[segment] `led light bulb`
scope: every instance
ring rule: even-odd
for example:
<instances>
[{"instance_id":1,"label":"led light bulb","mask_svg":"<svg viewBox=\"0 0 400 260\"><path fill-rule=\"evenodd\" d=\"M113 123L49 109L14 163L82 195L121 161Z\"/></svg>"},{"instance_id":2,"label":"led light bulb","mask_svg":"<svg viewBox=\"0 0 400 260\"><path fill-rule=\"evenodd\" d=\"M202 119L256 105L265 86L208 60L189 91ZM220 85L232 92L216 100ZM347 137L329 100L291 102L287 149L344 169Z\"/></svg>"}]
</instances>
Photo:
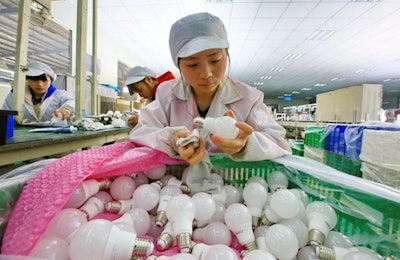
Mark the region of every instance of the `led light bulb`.
<instances>
[{"instance_id":1,"label":"led light bulb","mask_svg":"<svg viewBox=\"0 0 400 260\"><path fill-rule=\"evenodd\" d=\"M353 247L349 248L335 247L328 247L324 245L319 245L315 247L317 257L318 256L321 260L332 260L330 259L339 260L343 260L347 258L349 260L354 260L358 259L367 260L378 260L384 258L373 250L369 248L363 247Z\"/></svg>"},{"instance_id":2,"label":"led light bulb","mask_svg":"<svg viewBox=\"0 0 400 260\"><path fill-rule=\"evenodd\" d=\"M254 233L256 240L257 249L270 252L266 244L265 238L265 234L269 226L264 225L260 225L254 229Z\"/></svg>"},{"instance_id":3,"label":"led light bulb","mask_svg":"<svg viewBox=\"0 0 400 260\"><path fill-rule=\"evenodd\" d=\"M168 220L166 214L166 209L168 201L174 196L182 193L181 189L176 186L172 185L167 185L162 188L160 192L159 201L157 209L156 225L163 227L167 222Z\"/></svg>"},{"instance_id":4,"label":"led light bulb","mask_svg":"<svg viewBox=\"0 0 400 260\"><path fill-rule=\"evenodd\" d=\"M87 200L79 209L80 210L86 214L88 220L92 219L94 217L99 214L105 212L105 204L112 201L112 197L111 196L108 192L104 191L99 191L94 195Z\"/></svg>"},{"instance_id":5,"label":"led light bulb","mask_svg":"<svg viewBox=\"0 0 400 260\"><path fill-rule=\"evenodd\" d=\"M275 172L271 172L267 177L267 182L272 193L279 189L287 189L288 185L288 178L286 174L280 171L273 171Z\"/></svg>"},{"instance_id":6,"label":"led light bulb","mask_svg":"<svg viewBox=\"0 0 400 260\"><path fill-rule=\"evenodd\" d=\"M81 211L77 209L73 208L65 208L60 211L49 224L45 235L58 237L65 240L68 244L74 235L79 229L82 226L88 222L86 215Z\"/></svg>"},{"instance_id":7,"label":"led light bulb","mask_svg":"<svg viewBox=\"0 0 400 260\"><path fill-rule=\"evenodd\" d=\"M235 138L238 134L239 133L239 129L235 126L236 122L237 121L233 118L228 116L221 116L223 117L211 118L213 117L208 117L204 118L198 117L194 119L194 124L199 127L203 128L206 131L212 134L214 134L222 137L231 139Z\"/></svg>"},{"instance_id":8,"label":"led light bulb","mask_svg":"<svg viewBox=\"0 0 400 260\"><path fill-rule=\"evenodd\" d=\"M191 196L193 202L196 209L202 209L200 210L196 210L195 217L196 222L199 222L208 220L211 218L215 211L216 206L213 198L210 194L203 192L198 192Z\"/></svg>"},{"instance_id":9,"label":"led light bulb","mask_svg":"<svg viewBox=\"0 0 400 260\"><path fill-rule=\"evenodd\" d=\"M132 199L135 206L146 210L147 211L149 211L153 209L158 204L159 200L159 195L161 188L161 183L154 182L150 184L144 184L138 187L134 192Z\"/></svg>"},{"instance_id":10,"label":"led light bulb","mask_svg":"<svg viewBox=\"0 0 400 260\"><path fill-rule=\"evenodd\" d=\"M269 227L265 234L266 243L268 248L269 248L271 253L278 259L287 260L293 259L296 255L298 251L299 245L298 247L298 242L295 234L290 228L284 225L280 224L275 224Z\"/></svg>"},{"instance_id":11,"label":"led light bulb","mask_svg":"<svg viewBox=\"0 0 400 260\"><path fill-rule=\"evenodd\" d=\"M235 252L233 249L225 245L221 244L216 244L218 245L213 245L205 252L204 257L200 257L199 260L218 260L222 259L227 260L240 260L240 258Z\"/></svg>"},{"instance_id":12,"label":"led light bulb","mask_svg":"<svg viewBox=\"0 0 400 260\"><path fill-rule=\"evenodd\" d=\"M155 180L160 180L164 175L165 177L166 171L166 167L164 164L163 166L153 169L146 171L142 172L150 179Z\"/></svg>"},{"instance_id":13,"label":"led light bulb","mask_svg":"<svg viewBox=\"0 0 400 260\"><path fill-rule=\"evenodd\" d=\"M146 234L149 231L151 223L150 216L147 211L141 208L134 208L129 210L120 217L112 221L114 224L123 223L124 223L132 227L135 231L135 232L138 236L142 236Z\"/></svg>"},{"instance_id":14,"label":"led light bulb","mask_svg":"<svg viewBox=\"0 0 400 260\"><path fill-rule=\"evenodd\" d=\"M172 225L171 222L167 222L163 230L157 240L156 248L160 251L164 251L170 248L174 245L176 245L176 240L172 229Z\"/></svg>"},{"instance_id":15,"label":"led light bulb","mask_svg":"<svg viewBox=\"0 0 400 260\"><path fill-rule=\"evenodd\" d=\"M287 189L279 189L272 193L269 203L265 208L264 212L266 221L264 219L262 223L270 225L272 223L276 223L283 219L289 219L294 217L300 212L300 208L301 204L297 197Z\"/></svg>"},{"instance_id":16,"label":"led light bulb","mask_svg":"<svg viewBox=\"0 0 400 260\"><path fill-rule=\"evenodd\" d=\"M224 223L218 222L211 222L213 223L209 223L206 227L198 228L193 231L193 235L192 237L193 241L205 243L209 245L222 244L227 245L225 246L230 246L232 240L231 233L230 229Z\"/></svg>"},{"instance_id":17,"label":"led light bulb","mask_svg":"<svg viewBox=\"0 0 400 260\"><path fill-rule=\"evenodd\" d=\"M251 251L245 254L242 260L276 260L276 258L270 253L269 252L257 249L252 251Z\"/></svg>"},{"instance_id":18,"label":"led light bulb","mask_svg":"<svg viewBox=\"0 0 400 260\"><path fill-rule=\"evenodd\" d=\"M293 218L289 219L284 219L278 222L280 224L282 224L288 226L295 234L297 238L298 242L299 248L301 248L307 245L308 241L308 228L300 219L296 218Z\"/></svg>"},{"instance_id":19,"label":"led light bulb","mask_svg":"<svg viewBox=\"0 0 400 260\"><path fill-rule=\"evenodd\" d=\"M184 194L178 194L170 199L167 204L166 212L168 220L171 222L173 231L176 237L178 246L180 252L186 253L191 251L191 239L193 231L193 222L196 210L195 206L192 200L188 195Z\"/></svg>"},{"instance_id":20,"label":"led light bulb","mask_svg":"<svg viewBox=\"0 0 400 260\"><path fill-rule=\"evenodd\" d=\"M123 176L119 176L113 180L110 186L110 193L113 199L116 200L126 200L132 198L134 192L136 188L136 184L134 180L131 177L122 175Z\"/></svg>"},{"instance_id":21,"label":"led light bulb","mask_svg":"<svg viewBox=\"0 0 400 260\"><path fill-rule=\"evenodd\" d=\"M253 176L251 177L247 180L246 185L250 183L251 183L255 182L260 184L268 191L269 188L268 185L267 181L263 178L259 176Z\"/></svg>"},{"instance_id":22,"label":"led light bulb","mask_svg":"<svg viewBox=\"0 0 400 260\"><path fill-rule=\"evenodd\" d=\"M226 209L222 202L218 202L220 201L215 201L215 205L216 205L214 213L211 217L209 223L212 222L220 222L224 223L225 221L224 217L225 213L225 209Z\"/></svg>"},{"instance_id":23,"label":"led light bulb","mask_svg":"<svg viewBox=\"0 0 400 260\"><path fill-rule=\"evenodd\" d=\"M330 231L329 231L327 236L324 241L324 245L330 247L335 247L333 246L347 248L354 247L355 245L353 241L347 236L346 236L342 233L332 230Z\"/></svg>"},{"instance_id":24,"label":"led light bulb","mask_svg":"<svg viewBox=\"0 0 400 260\"><path fill-rule=\"evenodd\" d=\"M323 244L325 239L330 231L336 226L337 222L337 216L335 211L328 203L321 201L315 201L308 204L306 208L306 215L308 220L309 240L311 245L316 245Z\"/></svg>"},{"instance_id":25,"label":"led light bulb","mask_svg":"<svg viewBox=\"0 0 400 260\"><path fill-rule=\"evenodd\" d=\"M297 188L293 188L288 190L291 191L302 203L305 207L308 205L310 201L309 200L308 195L302 190Z\"/></svg>"},{"instance_id":26,"label":"led light bulb","mask_svg":"<svg viewBox=\"0 0 400 260\"><path fill-rule=\"evenodd\" d=\"M162 232L164 228L156 225L156 216L150 214L150 226L149 230L146 235L153 237L159 237Z\"/></svg>"},{"instance_id":27,"label":"led light bulb","mask_svg":"<svg viewBox=\"0 0 400 260\"><path fill-rule=\"evenodd\" d=\"M80 229L73 238L70 244L70 254L71 260L81 260L94 259L98 260L121 259L130 259L134 257L142 257L150 255L153 251L154 247L152 242L150 240L142 238L138 238L135 233L125 231L120 229L110 221L103 219L95 219L90 221L80 228Z\"/></svg>"},{"instance_id":28,"label":"led light bulb","mask_svg":"<svg viewBox=\"0 0 400 260\"><path fill-rule=\"evenodd\" d=\"M315 248L312 246L308 246L310 245L303 247L298 251L296 258L298 260L320 260L320 258L316 255Z\"/></svg>"},{"instance_id":29,"label":"led light bulb","mask_svg":"<svg viewBox=\"0 0 400 260\"><path fill-rule=\"evenodd\" d=\"M187 194L189 195L191 192L187 184L180 180L176 177L172 175L168 174L166 174L159 180L162 182L162 186L171 185L175 186L181 189L182 193Z\"/></svg>"},{"instance_id":30,"label":"led light bulb","mask_svg":"<svg viewBox=\"0 0 400 260\"><path fill-rule=\"evenodd\" d=\"M237 237L240 244L250 251L256 249L255 237L253 232L252 225L252 217L250 212L248 208L244 205L240 203L233 203L226 208L225 213L225 223L229 228Z\"/></svg>"},{"instance_id":31,"label":"led light bulb","mask_svg":"<svg viewBox=\"0 0 400 260\"><path fill-rule=\"evenodd\" d=\"M44 236L37 242L35 246L29 254L29 256L42 259L67 260L70 260L69 253L69 246L67 242L61 238L53 236Z\"/></svg>"},{"instance_id":32,"label":"led light bulb","mask_svg":"<svg viewBox=\"0 0 400 260\"><path fill-rule=\"evenodd\" d=\"M224 184L224 181L222 177L220 177L222 176L216 173L211 173L210 176L209 180L210 184L216 184L220 186L221 188Z\"/></svg>"},{"instance_id":33,"label":"led light bulb","mask_svg":"<svg viewBox=\"0 0 400 260\"><path fill-rule=\"evenodd\" d=\"M126 200L114 200L110 202L107 202L104 207L106 212L114 213L118 215L122 215L132 208L134 208L134 202L133 197L132 199Z\"/></svg>"},{"instance_id":34,"label":"led light bulb","mask_svg":"<svg viewBox=\"0 0 400 260\"><path fill-rule=\"evenodd\" d=\"M135 174L131 174L130 177L135 181L136 187L136 188L144 184L148 184L149 183L149 179L145 174L141 173L133 173Z\"/></svg>"},{"instance_id":35,"label":"led light bulb","mask_svg":"<svg viewBox=\"0 0 400 260\"><path fill-rule=\"evenodd\" d=\"M267 191L264 186L263 187L260 183L254 182L252 183L247 183L244 188L243 191L243 197L245 204L248 208L252 216L252 223L253 227L257 227L260 223L260 219L263 213L263 209L267 201L267 197L268 195Z\"/></svg>"},{"instance_id":36,"label":"led light bulb","mask_svg":"<svg viewBox=\"0 0 400 260\"><path fill-rule=\"evenodd\" d=\"M81 182L71 195L64 206L64 208L79 208L87 199L95 194L100 190L102 190L109 189L111 184L111 180L107 179L89 179Z\"/></svg>"},{"instance_id":37,"label":"led light bulb","mask_svg":"<svg viewBox=\"0 0 400 260\"><path fill-rule=\"evenodd\" d=\"M214 199L216 201L222 202L226 208L227 207L234 203L238 203L241 201L242 195L240 191L237 187L235 187L232 185L224 185L221 190L217 193L212 193L211 195Z\"/></svg>"}]
</instances>

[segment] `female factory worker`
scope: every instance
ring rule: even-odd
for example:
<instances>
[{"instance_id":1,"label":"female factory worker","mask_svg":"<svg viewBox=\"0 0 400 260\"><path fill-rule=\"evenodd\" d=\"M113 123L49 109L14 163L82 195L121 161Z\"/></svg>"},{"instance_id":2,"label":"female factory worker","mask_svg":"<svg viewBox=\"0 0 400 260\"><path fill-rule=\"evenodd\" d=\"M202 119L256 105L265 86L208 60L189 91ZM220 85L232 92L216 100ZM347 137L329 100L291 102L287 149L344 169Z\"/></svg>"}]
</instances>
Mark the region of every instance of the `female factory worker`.
<instances>
[{"instance_id":1,"label":"female factory worker","mask_svg":"<svg viewBox=\"0 0 400 260\"><path fill-rule=\"evenodd\" d=\"M146 67L136 66L129 70L127 74L127 78L124 84L127 86L130 96L137 92L142 98L147 99L148 103L153 101L155 99L157 87L163 82L168 80L175 79L174 75L169 71L166 72L158 77L156 75L153 71ZM138 121L138 115L130 117L127 123L131 126L135 126Z\"/></svg>"},{"instance_id":2,"label":"female factory worker","mask_svg":"<svg viewBox=\"0 0 400 260\"><path fill-rule=\"evenodd\" d=\"M62 120L69 119L73 115L75 108L75 100L64 90L60 90L56 88L51 84L56 79L56 75L52 69L47 65L41 62L35 61L27 63L26 83L23 115L16 116L16 121L18 124L25 123L50 121L54 116L58 117L61 113L62 117ZM11 110L12 108L13 90L11 90L4 103L2 109Z\"/></svg>"},{"instance_id":3,"label":"female factory worker","mask_svg":"<svg viewBox=\"0 0 400 260\"><path fill-rule=\"evenodd\" d=\"M227 33L223 24L219 18L208 13L198 13L184 17L173 24L170 31L169 45L173 61L180 70L183 79L176 79L163 83L157 92L157 98L143 109L137 126L131 132L128 138L138 144L148 146L166 153L175 158L180 158L193 165L201 161L206 153L206 148L209 153L226 153L233 159L239 161L250 161L270 159L291 153L290 147L284 138L285 130L273 120L269 110L263 102L263 93L249 86L230 78L226 74L229 62ZM199 116L204 117L219 117L225 114L237 118L236 127L240 129L235 139L228 139L213 135L201 134L204 138L200 138L199 145L195 147L193 143L183 146L176 145L177 140L188 136L192 133L193 125L193 119Z\"/></svg>"}]
</instances>

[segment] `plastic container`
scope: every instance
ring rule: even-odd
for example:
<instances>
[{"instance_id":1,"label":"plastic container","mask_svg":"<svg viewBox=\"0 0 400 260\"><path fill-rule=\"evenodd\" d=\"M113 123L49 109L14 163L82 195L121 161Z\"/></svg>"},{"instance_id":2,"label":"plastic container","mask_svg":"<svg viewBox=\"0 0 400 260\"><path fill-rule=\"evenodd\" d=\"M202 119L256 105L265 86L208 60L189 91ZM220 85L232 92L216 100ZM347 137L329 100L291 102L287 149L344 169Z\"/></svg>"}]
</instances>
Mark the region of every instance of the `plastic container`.
<instances>
[{"instance_id":1,"label":"plastic container","mask_svg":"<svg viewBox=\"0 0 400 260\"><path fill-rule=\"evenodd\" d=\"M288 139L288 142L291 148L293 156L294 155L304 156L304 140L302 140Z\"/></svg>"},{"instance_id":2,"label":"plastic container","mask_svg":"<svg viewBox=\"0 0 400 260\"><path fill-rule=\"evenodd\" d=\"M359 177L362 177L361 166L361 161L350 158L337 154L330 152L326 152L325 163L327 165L332 167L333 168L348 174Z\"/></svg>"},{"instance_id":3,"label":"plastic container","mask_svg":"<svg viewBox=\"0 0 400 260\"><path fill-rule=\"evenodd\" d=\"M320 148L325 148L325 137L324 139L325 126L309 125L304 127L305 135L304 140L304 144L311 147Z\"/></svg>"}]
</instances>

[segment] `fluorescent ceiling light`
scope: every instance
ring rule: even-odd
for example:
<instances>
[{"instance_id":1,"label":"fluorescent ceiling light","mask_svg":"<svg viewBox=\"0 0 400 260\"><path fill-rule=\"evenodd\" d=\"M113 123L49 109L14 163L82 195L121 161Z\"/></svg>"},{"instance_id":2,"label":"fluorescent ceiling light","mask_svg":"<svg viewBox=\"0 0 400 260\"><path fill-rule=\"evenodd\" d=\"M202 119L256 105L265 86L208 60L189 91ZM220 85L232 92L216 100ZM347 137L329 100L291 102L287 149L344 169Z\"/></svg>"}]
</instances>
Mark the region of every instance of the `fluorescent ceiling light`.
<instances>
[{"instance_id":1,"label":"fluorescent ceiling light","mask_svg":"<svg viewBox=\"0 0 400 260\"><path fill-rule=\"evenodd\" d=\"M284 57L284 59L289 60L297 60L303 55L301 54L288 54L288 55Z\"/></svg>"},{"instance_id":2,"label":"fluorescent ceiling light","mask_svg":"<svg viewBox=\"0 0 400 260\"><path fill-rule=\"evenodd\" d=\"M270 71L273 72L279 72L284 70L284 68L280 67L273 67L273 69L272 67Z\"/></svg>"},{"instance_id":3,"label":"fluorescent ceiling light","mask_svg":"<svg viewBox=\"0 0 400 260\"><path fill-rule=\"evenodd\" d=\"M308 40L320 41L324 41L325 40L335 33L337 31L331 30L316 30L315 32L308 37Z\"/></svg>"}]
</instances>

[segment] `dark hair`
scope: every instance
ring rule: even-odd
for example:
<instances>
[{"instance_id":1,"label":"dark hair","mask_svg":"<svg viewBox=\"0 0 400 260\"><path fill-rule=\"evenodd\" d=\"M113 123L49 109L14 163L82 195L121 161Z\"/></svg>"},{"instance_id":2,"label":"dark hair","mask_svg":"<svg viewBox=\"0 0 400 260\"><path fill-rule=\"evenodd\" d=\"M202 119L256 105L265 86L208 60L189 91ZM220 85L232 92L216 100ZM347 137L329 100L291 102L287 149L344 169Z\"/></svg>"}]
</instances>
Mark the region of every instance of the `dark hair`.
<instances>
[{"instance_id":1,"label":"dark hair","mask_svg":"<svg viewBox=\"0 0 400 260\"><path fill-rule=\"evenodd\" d=\"M35 81L46 81L49 79L46 76L45 72L44 74L37 76L26 76L26 80L27 79Z\"/></svg>"}]
</instances>

